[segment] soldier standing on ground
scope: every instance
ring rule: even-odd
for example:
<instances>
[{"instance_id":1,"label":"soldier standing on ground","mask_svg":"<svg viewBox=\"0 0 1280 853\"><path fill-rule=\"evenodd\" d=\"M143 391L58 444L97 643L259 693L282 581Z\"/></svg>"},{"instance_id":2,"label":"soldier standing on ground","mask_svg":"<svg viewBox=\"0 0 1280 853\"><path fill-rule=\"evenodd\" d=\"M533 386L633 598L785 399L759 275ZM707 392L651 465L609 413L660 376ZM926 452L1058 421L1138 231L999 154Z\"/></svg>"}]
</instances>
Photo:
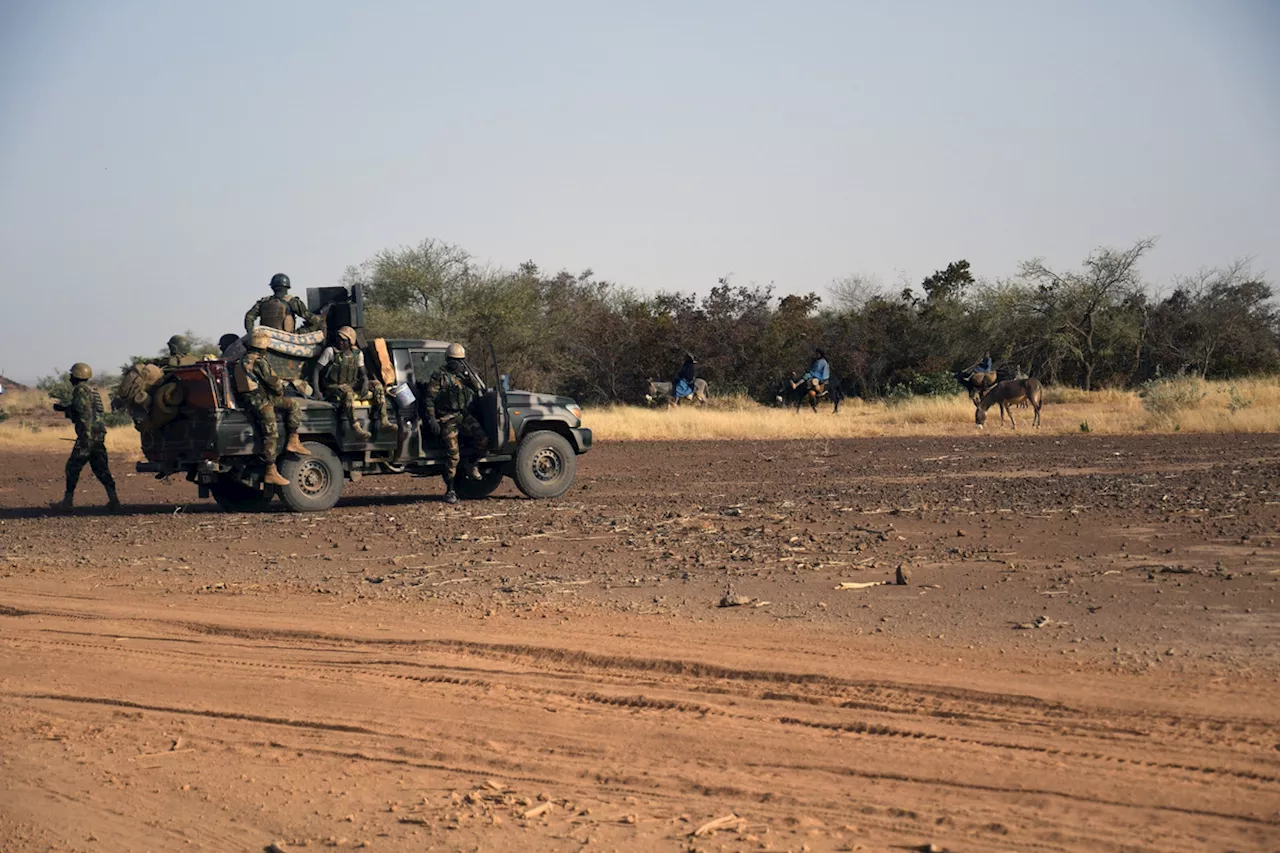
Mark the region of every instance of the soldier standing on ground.
<instances>
[{"instance_id":1,"label":"soldier standing on ground","mask_svg":"<svg viewBox=\"0 0 1280 853\"><path fill-rule=\"evenodd\" d=\"M473 455L469 455L465 470L470 479L482 479L474 461L488 452L488 439L482 427L470 412L471 403L484 388L467 363L465 350L460 344L452 343L446 351L446 365L434 373L426 385L422 398L426 424L432 436L442 440L448 453L447 466L444 478L446 489L445 502L452 504L458 500L455 488L455 481L461 457L459 438L461 432L470 439Z\"/></svg>"},{"instance_id":2,"label":"soldier standing on ground","mask_svg":"<svg viewBox=\"0 0 1280 853\"><path fill-rule=\"evenodd\" d=\"M120 507L115 484L110 472L105 444L106 428L101 397L88 381L92 376L92 369L86 363L76 363L70 370L72 389L71 403L65 405L60 403L54 405L54 410L63 413L75 425L76 439L65 467L65 494L63 500L50 505L55 509L64 512L72 510L74 493L83 467L87 463L106 490L108 499L107 508L113 511Z\"/></svg>"},{"instance_id":3,"label":"soldier standing on ground","mask_svg":"<svg viewBox=\"0 0 1280 853\"><path fill-rule=\"evenodd\" d=\"M359 399L370 399L370 421L376 432L391 427L386 415L386 395L381 382L369 376L363 353L356 347L357 335L351 326L343 326L335 332L336 346L326 347L320 355L314 373L313 386L346 417L353 432L365 442L372 436L357 420L354 403Z\"/></svg>"},{"instance_id":4,"label":"soldier standing on ground","mask_svg":"<svg viewBox=\"0 0 1280 853\"><path fill-rule=\"evenodd\" d=\"M318 327L320 318L310 312L300 298L289 295L290 281L289 276L279 272L269 282L274 295L258 300L246 314L244 319L246 334L252 333L255 320L260 322L262 326L290 332L295 332L308 325Z\"/></svg>"},{"instance_id":5,"label":"soldier standing on ground","mask_svg":"<svg viewBox=\"0 0 1280 853\"><path fill-rule=\"evenodd\" d=\"M257 328L250 334L247 353L237 361L234 373L235 387L245 408L251 413L260 434L263 449L261 457L266 468L264 483L281 486L290 484L277 470L278 440L277 411L284 411L286 420L287 442L283 450L300 455L311 455L298 439L301 416L299 399L284 396L285 385L268 362L265 352L270 343L270 334L263 328Z\"/></svg>"}]
</instances>

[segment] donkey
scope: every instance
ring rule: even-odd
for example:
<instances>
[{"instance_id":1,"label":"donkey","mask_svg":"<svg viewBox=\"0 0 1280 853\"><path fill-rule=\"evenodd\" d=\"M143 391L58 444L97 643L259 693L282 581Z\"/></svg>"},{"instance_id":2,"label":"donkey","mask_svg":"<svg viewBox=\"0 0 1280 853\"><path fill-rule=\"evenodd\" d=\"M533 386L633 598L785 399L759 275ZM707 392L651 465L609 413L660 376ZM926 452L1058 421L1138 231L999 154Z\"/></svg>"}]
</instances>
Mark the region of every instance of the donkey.
<instances>
[{"instance_id":1,"label":"donkey","mask_svg":"<svg viewBox=\"0 0 1280 853\"><path fill-rule=\"evenodd\" d=\"M669 382L660 382L649 379L645 400L647 404L653 405L664 399L669 407L678 405L679 401L672 394L673 383ZM693 383L693 394L687 399L703 407L707 405L709 398L709 391L706 379L696 378Z\"/></svg>"},{"instance_id":2,"label":"donkey","mask_svg":"<svg viewBox=\"0 0 1280 853\"><path fill-rule=\"evenodd\" d=\"M1039 428L1042 403L1042 385L1036 378L1004 380L983 395L980 401L976 402L975 421L978 427L983 428L986 421L986 412L993 405L999 405L1002 426L1007 411L1012 426L1016 429L1016 422L1013 413L1013 406L1024 401L1029 402L1034 410L1033 426Z\"/></svg>"}]
</instances>

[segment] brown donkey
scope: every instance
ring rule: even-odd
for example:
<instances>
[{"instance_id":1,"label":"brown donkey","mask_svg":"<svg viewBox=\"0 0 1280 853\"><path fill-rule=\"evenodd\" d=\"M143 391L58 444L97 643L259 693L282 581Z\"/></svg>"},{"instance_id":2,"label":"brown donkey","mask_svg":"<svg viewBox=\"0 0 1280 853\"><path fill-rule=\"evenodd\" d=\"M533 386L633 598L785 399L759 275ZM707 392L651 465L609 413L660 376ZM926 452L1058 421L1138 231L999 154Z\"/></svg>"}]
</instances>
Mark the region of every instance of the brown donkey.
<instances>
[{"instance_id":1,"label":"brown donkey","mask_svg":"<svg viewBox=\"0 0 1280 853\"><path fill-rule=\"evenodd\" d=\"M1007 411L1012 427L1016 428L1012 407L1021 402L1029 402L1034 409L1033 427L1039 427L1042 402L1042 385L1036 378L1006 380L997 384L983 395L980 401L976 403L975 421L979 428L984 428L987 410L992 406L999 404L1002 425Z\"/></svg>"}]
</instances>

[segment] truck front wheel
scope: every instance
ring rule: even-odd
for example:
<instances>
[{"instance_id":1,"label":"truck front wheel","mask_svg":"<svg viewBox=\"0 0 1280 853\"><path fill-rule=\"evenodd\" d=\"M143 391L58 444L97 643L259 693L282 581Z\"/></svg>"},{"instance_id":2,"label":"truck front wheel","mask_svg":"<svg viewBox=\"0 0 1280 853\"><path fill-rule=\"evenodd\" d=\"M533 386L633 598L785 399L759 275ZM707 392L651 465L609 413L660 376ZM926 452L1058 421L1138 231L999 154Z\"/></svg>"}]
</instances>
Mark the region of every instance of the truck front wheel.
<instances>
[{"instance_id":1,"label":"truck front wheel","mask_svg":"<svg viewBox=\"0 0 1280 853\"><path fill-rule=\"evenodd\" d=\"M296 512L322 512L332 508L340 497L343 487L344 472L340 461L331 449L317 442L304 442L304 446L312 453L308 456L286 455L278 465L281 474L290 481L289 485L278 487L281 498L290 509Z\"/></svg>"},{"instance_id":2,"label":"truck front wheel","mask_svg":"<svg viewBox=\"0 0 1280 853\"><path fill-rule=\"evenodd\" d=\"M514 478L517 486L522 493L531 498L552 498L560 496L572 485L576 471L576 455L567 439L555 432L548 430L538 430L525 436L519 446L515 461Z\"/></svg>"}]
</instances>

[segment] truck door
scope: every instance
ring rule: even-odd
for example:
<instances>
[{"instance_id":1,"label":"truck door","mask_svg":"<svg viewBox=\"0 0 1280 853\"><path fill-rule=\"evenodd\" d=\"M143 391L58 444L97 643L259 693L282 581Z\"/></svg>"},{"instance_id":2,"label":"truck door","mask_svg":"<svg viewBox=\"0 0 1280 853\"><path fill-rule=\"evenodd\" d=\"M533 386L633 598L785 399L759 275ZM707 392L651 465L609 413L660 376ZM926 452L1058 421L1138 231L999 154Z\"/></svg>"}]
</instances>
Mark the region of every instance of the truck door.
<instances>
[{"instance_id":1,"label":"truck door","mask_svg":"<svg viewBox=\"0 0 1280 853\"><path fill-rule=\"evenodd\" d=\"M435 371L443 367L445 362L445 353L441 350L411 349L409 353L407 369L404 373L404 378L413 388L415 394L418 398L418 416L422 413L422 397L427 383ZM410 453L420 458L441 456L444 452L443 447L439 442L433 440L425 429L425 421L417 431L410 445ZM418 445L415 453L414 442ZM398 374L400 366L397 362Z\"/></svg>"}]
</instances>

